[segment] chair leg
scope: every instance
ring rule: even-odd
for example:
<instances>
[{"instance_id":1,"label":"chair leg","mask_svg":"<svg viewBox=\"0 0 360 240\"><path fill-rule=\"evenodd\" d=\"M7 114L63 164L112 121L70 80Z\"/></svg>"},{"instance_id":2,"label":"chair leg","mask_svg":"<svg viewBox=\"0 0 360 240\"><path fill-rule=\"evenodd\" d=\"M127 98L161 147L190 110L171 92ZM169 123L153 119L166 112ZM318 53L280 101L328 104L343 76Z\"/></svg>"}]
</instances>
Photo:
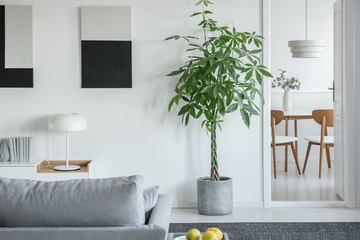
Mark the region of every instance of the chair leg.
<instances>
[{"instance_id":1,"label":"chair leg","mask_svg":"<svg viewBox=\"0 0 360 240\"><path fill-rule=\"evenodd\" d=\"M285 162L284 171L287 172L288 166L288 147L289 146L285 145Z\"/></svg>"},{"instance_id":2,"label":"chair leg","mask_svg":"<svg viewBox=\"0 0 360 240\"><path fill-rule=\"evenodd\" d=\"M288 170L288 145L285 145L285 172L289 171ZM288 120L286 117L285 122L285 135L288 136Z\"/></svg>"},{"instance_id":3,"label":"chair leg","mask_svg":"<svg viewBox=\"0 0 360 240\"><path fill-rule=\"evenodd\" d=\"M324 147L326 148L326 152L327 160L328 168L331 168L331 164L330 153L329 147Z\"/></svg>"},{"instance_id":4,"label":"chair leg","mask_svg":"<svg viewBox=\"0 0 360 240\"><path fill-rule=\"evenodd\" d=\"M294 144L292 141L291 146L294 157L297 168L299 175L301 175L301 173L298 161L297 154L296 150L294 146Z\"/></svg>"},{"instance_id":5,"label":"chair leg","mask_svg":"<svg viewBox=\"0 0 360 240\"><path fill-rule=\"evenodd\" d=\"M324 146L322 145L320 145L320 151L319 166L319 178L321 178L322 163L322 161Z\"/></svg>"},{"instance_id":6,"label":"chair leg","mask_svg":"<svg viewBox=\"0 0 360 240\"><path fill-rule=\"evenodd\" d=\"M276 147L274 146L272 147L273 153L273 157L274 171L274 178L276 178L277 177L276 172Z\"/></svg>"},{"instance_id":7,"label":"chair leg","mask_svg":"<svg viewBox=\"0 0 360 240\"><path fill-rule=\"evenodd\" d=\"M302 172L304 175L306 167L310 151L311 147L312 144L309 142L306 155L304 164L303 168L303 172Z\"/></svg>"}]
</instances>

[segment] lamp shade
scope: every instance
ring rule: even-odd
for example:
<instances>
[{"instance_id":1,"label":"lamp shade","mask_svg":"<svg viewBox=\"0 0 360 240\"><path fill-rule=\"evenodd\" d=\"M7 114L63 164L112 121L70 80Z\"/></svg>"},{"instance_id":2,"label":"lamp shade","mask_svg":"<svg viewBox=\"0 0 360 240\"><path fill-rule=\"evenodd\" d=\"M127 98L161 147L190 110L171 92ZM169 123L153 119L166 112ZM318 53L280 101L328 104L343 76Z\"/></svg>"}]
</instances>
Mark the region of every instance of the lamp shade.
<instances>
[{"instance_id":1,"label":"lamp shade","mask_svg":"<svg viewBox=\"0 0 360 240\"><path fill-rule=\"evenodd\" d=\"M295 40L287 42L291 52L293 58L319 58L321 53L322 53L325 45L325 41L321 40Z\"/></svg>"},{"instance_id":2,"label":"lamp shade","mask_svg":"<svg viewBox=\"0 0 360 240\"><path fill-rule=\"evenodd\" d=\"M85 119L79 115L75 113L71 113L67 114L57 114L50 118L49 122L48 123L48 128L49 130L60 131L67 131L65 132L74 131L78 131L85 130L87 127L87 123Z\"/></svg>"}]
</instances>

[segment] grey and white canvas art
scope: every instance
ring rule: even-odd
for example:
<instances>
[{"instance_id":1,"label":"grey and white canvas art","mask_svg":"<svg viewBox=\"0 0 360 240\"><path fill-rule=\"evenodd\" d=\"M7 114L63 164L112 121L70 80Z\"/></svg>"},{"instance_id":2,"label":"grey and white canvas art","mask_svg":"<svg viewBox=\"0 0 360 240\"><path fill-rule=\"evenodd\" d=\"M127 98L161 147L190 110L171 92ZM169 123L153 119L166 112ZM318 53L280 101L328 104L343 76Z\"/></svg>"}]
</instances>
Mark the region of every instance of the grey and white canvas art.
<instances>
[{"instance_id":1,"label":"grey and white canvas art","mask_svg":"<svg viewBox=\"0 0 360 240\"><path fill-rule=\"evenodd\" d=\"M81 8L81 44L82 76L82 88L132 88L132 53L131 30L131 7L125 6L85 6Z\"/></svg>"},{"instance_id":2,"label":"grey and white canvas art","mask_svg":"<svg viewBox=\"0 0 360 240\"><path fill-rule=\"evenodd\" d=\"M0 8L0 87L33 87L33 51L32 44L33 46L32 25L32 6L20 5L2 5Z\"/></svg>"}]
</instances>

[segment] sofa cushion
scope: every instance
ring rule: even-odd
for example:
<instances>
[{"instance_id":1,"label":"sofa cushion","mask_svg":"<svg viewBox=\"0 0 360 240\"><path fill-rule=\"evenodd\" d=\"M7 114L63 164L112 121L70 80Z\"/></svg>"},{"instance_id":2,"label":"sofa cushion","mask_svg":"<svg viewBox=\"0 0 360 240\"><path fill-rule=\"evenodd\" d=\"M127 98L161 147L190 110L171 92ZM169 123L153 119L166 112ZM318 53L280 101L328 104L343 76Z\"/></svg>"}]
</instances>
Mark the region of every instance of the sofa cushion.
<instances>
[{"instance_id":1,"label":"sofa cushion","mask_svg":"<svg viewBox=\"0 0 360 240\"><path fill-rule=\"evenodd\" d=\"M157 184L156 186L152 186L144 189L144 199L145 217L145 223L147 223L149 219L153 208L157 202L158 198L158 191L159 187Z\"/></svg>"},{"instance_id":2,"label":"sofa cushion","mask_svg":"<svg viewBox=\"0 0 360 240\"><path fill-rule=\"evenodd\" d=\"M0 178L0 227L56 227L60 226L67 227L76 227L131 226L145 224L144 210L143 185L143 176L131 176L125 177L102 179L90 179L49 182Z\"/></svg>"}]
</instances>

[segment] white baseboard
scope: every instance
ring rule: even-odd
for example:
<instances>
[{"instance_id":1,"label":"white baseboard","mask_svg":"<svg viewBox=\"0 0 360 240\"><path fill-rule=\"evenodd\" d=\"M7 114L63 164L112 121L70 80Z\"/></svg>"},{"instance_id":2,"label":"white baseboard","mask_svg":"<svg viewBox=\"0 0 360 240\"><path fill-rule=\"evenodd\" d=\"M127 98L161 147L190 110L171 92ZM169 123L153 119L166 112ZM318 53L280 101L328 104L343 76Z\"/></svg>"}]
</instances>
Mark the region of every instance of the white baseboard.
<instances>
[{"instance_id":1,"label":"white baseboard","mask_svg":"<svg viewBox=\"0 0 360 240\"><path fill-rule=\"evenodd\" d=\"M234 202L233 205L234 208L263 208L264 205L263 202ZM173 203L173 208L174 208L187 209L185 208L193 209L197 208L197 203L195 202L186 202L176 201L174 202Z\"/></svg>"},{"instance_id":2,"label":"white baseboard","mask_svg":"<svg viewBox=\"0 0 360 240\"><path fill-rule=\"evenodd\" d=\"M346 206L345 202L343 201L275 201L271 202L271 207L278 208L276 207L283 208L345 208Z\"/></svg>"},{"instance_id":3,"label":"white baseboard","mask_svg":"<svg viewBox=\"0 0 360 240\"><path fill-rule=\"evenodd\" d=\"M272 201L271 203L271 207L274 208L345 208L346 206L345 202L343 201ZM233 206L235 207L233 208L263 208L265 203L261 202L234 202ZM193 202L173 202L173 208L176 209L196 209L197 207L197 203ZM356 207L360 207L360 201L356 201Z\"/></svg>"},{"instance_id":4,"label":"white baseboard","mask_svg":"<svg viewBox=\"0 0 360 240\"><path fill-rule=\"evenodd\" d=\"M356 208L360 208L360 201L356 201L356 205L355 206Z\"/></svg>"},{"instance_id":5,"label":"white baseboard","mask_svg":"<svg viewBox=\"0 0 360 240\"><path fill-rule=\"evenodd\" d=\"M193 202L188 202L174 201L172 205L173 208L183 208L181 209L187 208L191 208L189 209L195 208L197 207L197 203Z\"/></svg>"},{"instance_id":6,"label":"white baseboard","mask_svg":"<svg viewBox=\"0 0 360 240\"><path fill-rule=\"evenodd\" d=\"M314 85L310 86L302 86L300 91L291 91L291 94L295 95L300 94L310 94L325 93L332 94L332 91L327 88L330 86L326 85ZM284 94L284 91L280 89L272 89L271 92L271 94Z\"/></svg>"}]
</instances>

